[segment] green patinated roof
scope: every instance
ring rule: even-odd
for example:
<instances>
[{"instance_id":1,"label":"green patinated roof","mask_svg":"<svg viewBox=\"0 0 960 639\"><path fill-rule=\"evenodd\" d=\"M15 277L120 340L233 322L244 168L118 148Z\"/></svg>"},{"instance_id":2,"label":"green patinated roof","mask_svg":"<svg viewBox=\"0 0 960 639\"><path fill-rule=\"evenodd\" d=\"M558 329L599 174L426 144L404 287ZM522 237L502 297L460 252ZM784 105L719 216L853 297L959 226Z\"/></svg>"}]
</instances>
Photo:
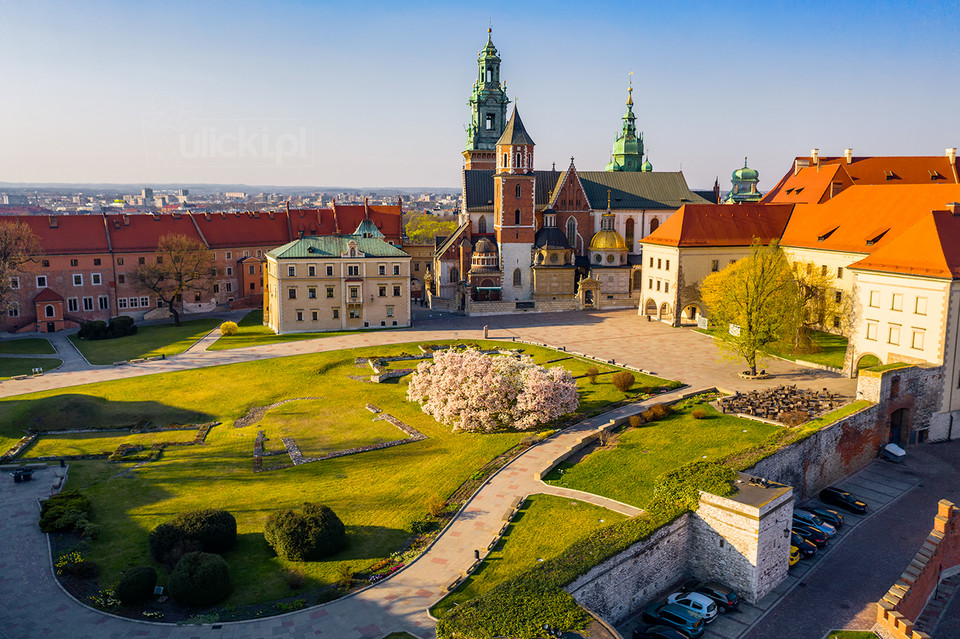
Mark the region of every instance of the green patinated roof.
<instances>
[{"instance_id":1,"label":"green patinated roof","mask_svg":"<svg viewBox=\"0 0 960 639\"><path fill-rule=\"evenodd\" d=\"M331 236L308 236L295 240L268 252L267 256L277 259L313 259L335 257L339 258L349 251L349 242L355 241L359 252L366 257L408 257L407 253L379 238L373 237L363 237L359 235L347 235Z\"/></svg>"},{"instance_id":2,"label":"green patinated roof","mask_svg":"<svg viewBox=\"0 0 960 639\"><path fill-rule=\"evenodd\" d=\"M609 188L611 209L675 209L687 203L707 203L704 199L692 192L689 188L681 172L641 172L577 171L592 210L606 210L607 202L607 192Z\"/></svg>"},{"instance_id":3,"label":"green patinated roof","mask_svg":"<svg viewBox=\"0 0 960 639\"><path fill-rule=\"evenodd\" d=\"M503 133L497 143L497 145L535 145L532 139L526 131L518 112L516 106L514 106L513 112L509 121Z\"/></svg>"},{"instance_id":4,"label":"green patinated roof","mask_svg":"<svg viewBox=\"0 0 960 639\"><path fill-rule=\"evenodd\" d=\"M364 219L358 226L353 235L362 236L366 236L374 238L382 238L386 236L379 230L374 222L369 219Z\"/></svg>"}]
</instances>

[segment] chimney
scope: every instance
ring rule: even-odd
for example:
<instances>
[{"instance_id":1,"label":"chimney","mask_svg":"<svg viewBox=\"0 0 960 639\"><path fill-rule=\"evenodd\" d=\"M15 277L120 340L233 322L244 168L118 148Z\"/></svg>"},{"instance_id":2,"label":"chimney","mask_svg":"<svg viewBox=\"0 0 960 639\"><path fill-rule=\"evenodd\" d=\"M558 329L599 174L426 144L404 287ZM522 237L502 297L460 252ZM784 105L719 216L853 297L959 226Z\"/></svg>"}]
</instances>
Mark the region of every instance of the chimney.
<instances>
[{"instance_id":1,"label":"chimney","mask_svg":"<svg viewBox=\"0 0 960 639\"><path fill-rule=\"evenodd\" d=\"M853 152L852 148L847 148L844 152L845 159L847 164L851 164L852 162Z\"/></svg>"},{"instance_id":2,"label":"chimney","mask_svg":"<svg viewBox=\"0 0 960 639\"><path fill-rule=\"evenodd\" d=\"M801 168L805 168L810 166L809 160L805 158L795 158L795 164L794 175L796 175L800 172Z\"/></svg>"},{"instance_id":3,"label":"chimney","mask_svg":"<svg viewBox=\"0 0 960 639\"><path fill-rule=\"evenodd\" d=\"M945 152L946 156L951 164L956 162L957 151L957 147L946 148Z\"/></svg>"},{"instance_id":4,"label":"chimney","mask_svg":"<svg viewBox=\"0 0 960 639\"><path fill-rule=\"evenodd\" d=\"M960 216L960 203L956 202L951 202L946 205L946 209L954 216Z\"/></svg>"},{"instance_id":5,"label":"chimney","mask_svg":"<svg viewBox=\"0 0 960 639\"><path fill-rule=\"evenodd\" d=\"M819 165L819 149L814 147L811 151L811 165Z\"/></svg>"}]
</instances>

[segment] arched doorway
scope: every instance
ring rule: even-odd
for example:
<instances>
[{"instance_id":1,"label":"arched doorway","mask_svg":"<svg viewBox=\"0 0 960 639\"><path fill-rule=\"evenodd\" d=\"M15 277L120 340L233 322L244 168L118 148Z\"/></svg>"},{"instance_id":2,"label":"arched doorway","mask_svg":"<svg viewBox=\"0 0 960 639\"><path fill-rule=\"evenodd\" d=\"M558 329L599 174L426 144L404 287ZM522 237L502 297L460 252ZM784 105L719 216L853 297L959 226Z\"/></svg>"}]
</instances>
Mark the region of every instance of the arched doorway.
<instances>
[{"instance_id":1,"label":"arched doorway","mask_svg":"<svg viewBox=\"0 0 960 639\"><path fill-rule=\"evenodd\" d=\"M419 279L415 278L411 278L410 285L410 294L411 298L418 299L422 298L424 289L423 283Z\"/></svg>"},{"instance_id":2,"label":"arched doorway","mask_svg":"<svg viewBox=\"0 0 960 639\"><path fill-rule=\"evenodd\" d=\"M860 370L877 366L882 364L881 360L876 355L869 353L861 353L857 359L856 364L853 368L853 375L854 377L858 376Z\"/></svg>"},{"instance_id":3,"label":"arched doorway","mask_svg":"<svg viewBox=\"0 0 960 639\"><path fill-rule=\"evenodd\" d=\"M670 311L669 303L668 305L665 301L660 307L659 312L659 319L662 320L668 319Z\"/></svg>"},{"instance_id":4,"label":"arched doorway","mask_svg":"<svg viewBox=\"0 0 960 639\"><path fill-rule=\"evenodd\" d=\"M647 299L645 306L645 314L649 316L657 316L657 306L656 302L652 299Z\"/></svg>"},{"instance_id":5,"label":"arched doorway","mask_svg":"<svg viewBox=\"0 0 960 639\"><path fill-rule=\"evenodd\" d=\"M891 413L890 418L889 438L888 443L893 443L901 446L905 441L904 434L909 431L909 425L908 420L909 414L907 408L901 408Z\"/></svg>"},{"instance_id":6,"label":"arched doorway","mask_svg":"<svg viewBox=\"0 0 960 639\"><path fill-rule=\"evenodd\" d=\"M685 306L681 314L681 318L684 322L691 323L695 323L700 314L699 308L694 304Z\"/></svg>"}]
</instances>

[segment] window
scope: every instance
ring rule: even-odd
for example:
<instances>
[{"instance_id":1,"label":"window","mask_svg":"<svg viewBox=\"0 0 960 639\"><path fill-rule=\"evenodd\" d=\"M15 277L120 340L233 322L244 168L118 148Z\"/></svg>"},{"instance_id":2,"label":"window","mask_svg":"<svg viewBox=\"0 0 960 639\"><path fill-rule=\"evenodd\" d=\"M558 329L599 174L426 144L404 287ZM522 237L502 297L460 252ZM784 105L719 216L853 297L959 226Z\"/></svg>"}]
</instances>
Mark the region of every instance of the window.
<instances>
[{"instance_id":1,"label":"window","mask_svg":"<svg viewBox=\"0 0 960 639\"><path fill-rule=\"evenodd\" d=\"M837 290L836 292L835 290L835 302L837 303L841 303L842 301L842 291Z\"/></svg>"},{"instance_id":2,"label":"window","mask_svg":"<svg viewBox=\"0 0 960 639\"><path fill-rule=\"evenodd\" d=\"M915 303L915 314L922 315L926 315L926 308L927 302L926 297L917 297Z\"/></svg>"},{"instance_id":3,"label":"window","mask_svg":"<svg viewBox=\"0 0 960 639\"><path fill-rule=\"evenodd\" d=\"M504 168L506 168L508 164L508 153L507 155L506 153L502 155L502 164Z\"/></svg>"},{"instance_id":4,"label":"window","mask_svg":"<svg viewBox=\"0 0 960 639\"><path fill-rule=\"evenodd\" d=\"M132 297L128 299L128 303L130 308L138 308L139 306L139 298L135 297Z\"/></svg>"},{"instance_id":5,"label":"window","mask_svg":"<svg viewBox=\"0 0 960 639\"><path fill-rule=\"evenodd\" d=\"M329 298L333 298L334 296L334 287L330 286L326 286L326 297Z\"/></svg>"},{"instance_id":6,"label":"window","mask_svg":"<svg viewBox=\"0 0 960 639\"><path fill-rule=\"evenodd\" d=\"M894 293L892 296L891 310L898 311L902 311L902 300L903 296L899 293Z\"/></svg>"},{"instance_id":7,"label":"window","mask_svg":"<svg viewBox=\"0 0 960 639\"><path fill-rule=\"evenodd\" d=\"M893 399L898 397L899 393L900 381L900 377L899 376L891 378L889 398Z\"/></svg>"},{"instance_id":8,"label":"window","mask_svg":"<svg viewBox=\"0 0 960 639\"><path fill-rule=\"evenodd\" d=\"M670 269L670 260L666 260L665 265L665 270L669 271Z\"/></svg>"},{"instance_id":9,"label":"window","mask_svg":"<svg viewBox=\"0 0 960 639\"><path fill-rule=\"evenodd\" d=\"M295 266L291 265L289 265L287 269L288 275L290 277L294 277L296 273L294 272L296 271Z\"/></svg>"},{"instance_id":10,"label":"window","mask_svg":"<svg viewBox=\"0 0 960 639\"><path fill-rule=\"evenodd\" d=\"M628 218L625 225L625 239L627 246L628 250L632 251L634 247L635 222L633 218Z\"/></svg>"},{"instance_id":11,"label":"window","mask_svg":"<svg viewBox=\"0 0 960 639\"><path fill-rule=\"evenodd\" d=\"M74 267L78 266L78 260L76 259L71 259L70 262L70 266Z\"/></svg>"},{"instance_id":12,"label":"window","mask_svg":"<svg viewBox=\"0 0 960 639\"><path fill-rule=\"evenodd\" d=\"M828 269L827 265L822 265L821 270L821 276L827 276L828 270Z\"/></svg>"},{"instance_id":13,"label":"window","mask_svg":"<svg viewBox=\"0 0 960 639\"><path fill-rule=\"evenodd\" d=\"M91 276L91 281L93 285L101 285L102 283L101 274L99 273L92 273Z\"/></svg>"},{"instance_id":14,"label":"window","mask_svg":"<svg viewBox=\"0 0 960 639\"><path fill-rule=\"evenodd\" d=\"M225 259L229 260L232 259L232 252L228 251L225 254Z\"/></svg>"},{"instance_id":15,"label":"window","mask_svg":"<svg viewBox=\"0 0 960 639\"><path fill-rule=\"evenodd\" d=\"M459 272L457 268L452 268L449 272L449 283L455 283L459 281Z\"/></svg>"},{"instance_id":16,"label":"window","mask_svg":"<svg viewBox=\"0 0 960 639\"><path fill-rule=\"evenodd\" d=\"M47 286L47 276L37 276L36 279L36 284L37 288L43 288Z\"/></svg>"},{"instance_id":17,"label":"window","mask_svg":"<svg viewBox=\"0 0 960 639\"><path fill-rule=\"evenodd\" d=\"M521 164L521 160L522 158L521 153L517 152L515 155L516 165L518 168Z\"/></svg>"},{"instance_id":18,"label":"window","mask_svg":"<svg viewBox=\"0 0 960 639\"><path fill-rule=\"evenodd\" d=\"M220 289L219 284L214 284L213 287L213 292L214 294L218 294Z\"/></svg>"},{"instance_id":19,"label":"window","mask_svg":"<svg viewBox=\"0 0 960 639\"><path fill-rule=\"evenodd\" d=\"M652 233L657 230L660 224L660 220L656 218L652 218L650 224L650 233Z\"/></svg>"},{"instance_id":20,"label":"window","mask_svg":"<svg viewBox=\"0 0 960 639\"><path fill-rule=\"evenodd\" d=\"M67 299L67 306L68 312L78 312L79 308L78 298L72 297Z\"/></svg>"},{"instance_id":21,"label":"window","mask_svg":"<svg viewBox=\"0 0 960 639\"><path fill-rule=\"evenodd\" d=\"M385 275L386 271L386 266L383 264L379 264L378 267L378 275Z\"/></svg>"},{"instance_id":22,"label":"window","mask_svg":"<svg viewBox=\"0 0 960 639\"><path fill-rule=\"evenodd\" d=\"M163 256L157 256L156 259L156 263L158 264L162 264L163 262Z\"/></svg>"},{"instance_id":23,"label":"window","mask_svg":"<svg viewBox=\"0 0 960 639\"><path fill-rule=\"evenodd\" d=\"M249 257L249 251L244 251L243 253L243 257Z\"/></svg>"},{"instance_id":24,"label":"window","mask_svg":"<svg viewBox=\"0 0 960 639\"><path fill-rule=\"evenodd\" d=\"M386 285L382 285L378 287L378 294L381 298L386 296Z\"/></svg>"},{"instance_id":25,"label":"window","mask_svg":"<svg viewBox=\"0 0 960 639\"><path fill-rule=\"evenodd\" d=\"M657 260L657 269L661 269L662 267L662 261L659 257Z\"/></svg>"},{"instance_id":26,"label":"window","mask_svg":"<svg viewBox=\"0 0 960 639\"><path fill-rule=\"evenodd\" d=\"M253 265L249 265L248 270L248 274L253 275L255 274L255 266ZM311 272L310 275L311 275L315 274ZM311 267L311 271L312 269L314 267Z\"/></svg>"},{"instance_id":27,"label":"window","mask_svg":"<svg viewBox=\"0 0 960 639\"><path fill-rule=\"evenodd\" d=\"M312 277L316 276L316 266L314 265L309 265L308 268L308 276ZM253 268L251 265L251 269L250 273L253 274Z\"/></svg>"},{"instance_id":28,"label":"window","mask_svg":"<svg viewBox=\"0 0 960 639\"><path fill-rule=\"evenodd\" d=\"M485 216L481 216L478 220L478 233L483 234L487 233L487 224Z\"/></svg>"},{"instance_id":29,"label":"window","mask_svg":"<svg viewBox=\"0 0 960 639\"><path fill-rule=\"evenodd\" d=\"M116 264L122 266L124 263L124 258L122 257L118 257L116 260Z\"/></svg>"},{"instance_id":30,"label":"window","mask_svg":"<svg viewBox=\"0 0 960 639\"><path fill-rule=\"evenodd\" d=\"M53 318L56 314L54 305L46 305L44 309L44 316L48 318Z\"/></svg>"},{"instance_id":31,"label":"window","mask_svg":"<svg viewBox=\"0 0 960 639\"><path fill-rule=\"evenodd\" d=\"M659 291L661 290L661 280L657 280L656 283L656 290Z\"/></svg>"},{"instance_id":32,"label":"window","mask_svg":"<svg viewBox=\"0 0 960 639\"><path fill-rule=\"evenodd\" d=\"M522 274L519 268L516 268L513 273L513 287L522 287Z\"/></svg>"},{"instance_id":33,"label":"window","mask_svg":"<svg viewBox=\"0 0 960 639\"><path fill-rule=\"evenodd\" d=\"M156 298L156 307L159 308L163 308L164 306L164 302L160 297Z\"/></svg>"},{"instance_id":34,"label":"window","mask_svg":"<svg viewBox=\"0 0 960 639\"><path fill-rule=\"evenodd\" d=\"M19 317L19 306L17 302L11 302L8 307L8 317ZM53 309L53 307L49 304L47 308Z\"/></svg>"},{"instance_id":35,"label":"window","mask_svg":"<svg viewBox=\"0 0 960 639\"><path fill-rule=\"evenodd\" d=\"M495 118L494 114L486 114L485 119L485 130L490 131L494 129L495 123ZM490 72L488 69L487 74L487 81L490 81Z\"/></svg>"},{"instance_id":36,"label":"window","mask_svg":"<svg viewBox=\"0 0 960 639\"><path fill-rule=\"evenodd\" d=\"M868 306L874 308L879 308L880 304L880 295L879 291L870 291L869 295L869 299Z\"/></svg>"},{"instance_id":37,"label":"window","mask_svg":"<svg viewBox=\"0 0 960 639\"><path fill-rule=\"evenodd\" d=\"M86 296L82 298L83 304L83 311L90 311L94 310L94 305L92 297L86 297Z\"/></svg>"},{"instance_id":38,"label":"window","mask_svg":"<svg viewBox=\"0 0 960 639\"><path fill-rule=\"evenodd\" d=\"M664 282L664 292L667 293L669 292L669 282Z\"/></svg>"},{"instance_id":39,"label":"window","mask_svg":"<svg viewBox=\"0 0 960 639\"><path fill-rule=\"evenodd\" d=\"M348 265L348 275L351 276L359 276L359 265Z\"/></svg>"},{"instance_id":40,"label":"window","mask_svg":"<svg viewBox=\"0 0 960 639\"><path fill-rule=\"evenodd\" d=\"M11 277L10 280L10 288L13 289L20 289L20 282L19 277Z\"/></svg>"},{"instance_id":41,"label":"window","mask_svg":"<svg viewBox=\"0 0 960 639\"><path fill-rule=\"evenodd\" d=\"M297 295L296 288L292 287L288 289L288 299L296 299Z\"/></svg>"},{"instance_id":42,"label":"window","mask_svg":"<svg viewBox=\"0 0 960 639\"><path fill-rule=\"evenodd\" d=\"M712 260L711 267L711 272L718 272L719 270L719 260Z\"/></svg>"},{"instance_id":43,"label":"window","mask_svg":"<svg viewBox=\"0 0 960 639\"><path fill-rule=\"evenodd\" d=\"M312 309L311 314L312 321L318 321L318 312L317 310L313 310Z\"/></svg>"},{"instance_id":44,"label":"window","mask_svg":"<svg viewBox=\"0 0 960 639\"><path fill-rule=\"evenodd\" d=\"M360 319L361 315L361 313L359 309L349 309L348 316L349 314L349 318L354 319Z\"/></svg>"},{"instance_id":45,"label":"window","mask_svg":"<svg viewBox=\"0 0 960 639\"><path fill-rule=\"evenodd\" d=\"M332 311L332 318L334 319L338 319L339 317L339 308L333 308Z\"/></svg>"},{"instance_id":46,"label":"window","mask_svg":"<svg viewBox=\"0 0 960 639\"><path fill-rule=\"evenodd\" d=\"M99 258L94 258L93 262L94 266L100 266L101 264L101 259Z\"/></svg>"},{"instance_id":47,"label":"window","mask_svg":"<svg viewBox=\"0 0 960 639\"><path fill-rule=\"evenodd\" d=\"M257 258L262 257L262 250L258 249L256 252Z\"/></svg>"},{"instance_id":48,"label":"window","mask_svg":"<svg viewBox=\"0 0 960 639\"><path fill-rule=\"evenodd\" d=\"M356 300L359 296L359 287L353 286L349 288L349 295L352 300Z\"/></svg>"},{"instance_id":49,"label":"window","mask_svg":"<svg viewBox=\"0 0 960 639\"><path fill-rule=\"evenodd\" d=\"M912 342L911 346L915 349L922 350L924 342L924 330L920 329L914 329L912 335Z\"/></svg>"},{"instance_id":50,"label":"window","mask_svg":"<svg viewBox=\"0 0 960 639\"><path fill-rule=\"evenodd\" d=\"M201 293L197 290L194 295L194 302L197 303L201 302Z\"/></svg>"},{"instance_id":51,"label":"window","mask_svg":"<svg viewBox=\"0 0 960 639\"><path fill-rule=\"evenodd\" d=\"M416 272L420 272L420 264L421 263L417 262L415 263L414 264L414 271Z\"/></svg>"},{"instance_id":52,"label":"window","mask_svg":"<svg viewBox=\"0 0 960 639\"><path fill-rule=\"evenodd\" d=\"M226 293L227 292L231 292L232 290L232 283L228 282L227 282L225 286Z\"/></svg>"},{"instance_id":53,"label":"window","mask_svg":"<svg viewBox=\"0 0 960 639\"><path fill-rule=\"evenodd\" d=\"M46 259L45 259L41 261L43 269L44 268L49 268L50 266L50 261Z\"/></svg>"},{"instance_id":54,"label":"window","mask_svg":"<svg viewBox=\"0 0 960 639\"><path fill-rule=\"evenodd\" d=\"M309 287L308 290L308 298L311 299L316 299L317 295L317 291L316 287Z\"/></svg>"},{"instance_id":55,"label":"window","mask_svg":"<svg viewBox=\"0 0 960 639\"><path fill-rule=\"evenodd\" d=\"M648 288L651 290L653 290L654 286L654 282L652 278L649 278L648 283Z\"/></svg>"},{"instance_id":56,"label":"window","mask_svg":"<svg viewBox=\"0 0 960 639\"><path fill-rule=\"evenodd\" d=\"M301 322L303 321L303 311L297 309L296 314L296 321Z\"/></svg>"},{"instance_id":57,"label":"window","mask_svg":"<svg viewBox=\"0 0 960 639\"><path fill-rule=\"evenodd\" d=\"M400 265L398 264L394 264L393 267L393 274L396 275L400 275Z\"/></svg>"},{"instance_id":58,"label":"window","mask_svg":"<svg viewBox=\"0 0 960 639\"><path fill-rule=\"evenodd\" d=\"M389 317L393 317L394 313L394 307L392 306L387 306L386 309L386 316Z\"/></svg>"},{"instance_id":59,"label":"window","mask_svg":"<svg viewBox=\"0 0 960 639\"><path fill-rule=\"evenodd\" d=\"M515 212L515 225L520 225L521 221L521 214L519 209L518 208Z\"/></svg>"},{"instance_id":60,"label":"window","mask_svg":"<svg viewBox=\"0 0 960 639\"><path fill-rule=\"evenodd\" d=\"M326 268L326 276L330 277L333 276L333 266L331 265L327 265Z\"/></svg>"},{"instance_id":61,"label":"window","mask_svg":"<svg viewBox=\"0 0 960 639\"><path fill-rule=\"evenodd\" d=\"M398 298L401 294L401 286L399 285L394 285L393 288L393 296Z\"/></svg>"},{"instance_id":62,"label":"window","mask_svg":"<svg viewBox=\"0 0 960 639\"><path fill-rule=\"evenodd\" d=\"M74 274L73 277L73 285L76 286L82 286L83 284L83 278L82 274Z\"/></svg>"},{"instance_id":63,"label":"window","mask_svg":"<svg viewBox=\"0 0 960 639\"><path fill-rule=\"evenodd\" d=\"M576 218L570 217L567 222L566 227L566 233L568 242L572 247L576 247L577 223Z\"/></svg>"},{"instance_id":64,"label":"window","mask_svg":"<svg viewBox=\"0 0 960 639\"><path fill-rule=\"evenodd\" d=\"M143 256L139 257L138 258L138 264L141 265L145 265L145 257L141 257Z\"/></svg>"},{"instance_id":65,"label":"window","mask_svg":"<svg viewBox=\"0 0 960 639\"><path fill-rule=\"evenodd\" d=\"M521 196L521 185L517 184L515 188L515 196L518 200Z\"/></svg>"},{"instance_id":66,"label":"window","mask_svg":"<svg viewBox=\"0 0 960 639\"><path fill-rule=\"evenodd\" d=\"M357 252L355 246L351 246L349 250L349 256L352 257L356 257Z\"/></svg>"},{"instance_id":67,"label":"window","mask_svg":"<svg viewBox=\"0 0 960 639\"><path fill-rule=\"evenodd\" d=\"M254 282L250 282L249 285L250 290L254 291L255 289L255 284Z\"/></svg>"},{"instance_id":68,"label":"window","mask_svg":"<svg viewBox=\"0 0 960 639\"><path fill-rule=\"evenodd\" d=\"M888 342L893 345L899 345L900 335L900 325L890 325L889 329Z\"/></svg>"},{"instance_id":69,"label":"window","mask_svg":"<svg viewBox=\"0 0 960 639\"><path fill-rule=\"evenodd\" d=\"M118 298L118 308L121 309L126 309L127 307L127 298Z\"/></svg>"},{"instance_id":70,"label":"window","mask_svg":"<svg viewBox=\"0 0 960 639\"><path fill-rule=\"evenodd\" d=\"M125 274L119 274L118 277L118 283L120 284L124 284L125 282Z\"/></svg>"},{"instance_id":71,"label":"window","mask_svg":"<svg viewBox=\"0 0 960 639\"><path fill-rule=\"evenodd\" d=\"M837 267L836 278L840 280L843 276L843 267Z\"/></svg>"}]
</instances>

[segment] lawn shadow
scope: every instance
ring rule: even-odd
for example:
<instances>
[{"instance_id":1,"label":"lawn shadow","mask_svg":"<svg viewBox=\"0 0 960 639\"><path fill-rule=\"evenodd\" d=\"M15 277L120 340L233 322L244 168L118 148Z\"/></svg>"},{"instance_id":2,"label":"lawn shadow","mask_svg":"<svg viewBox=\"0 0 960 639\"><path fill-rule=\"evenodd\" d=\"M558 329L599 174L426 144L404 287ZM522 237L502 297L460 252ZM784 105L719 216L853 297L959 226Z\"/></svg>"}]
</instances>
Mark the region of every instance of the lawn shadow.
<instances>
[{"instance_id":1,"label":"lawn shadow","mask_svg":"<svg viewBox=\"0 0 960 639\"><path fill-rule=\"evenodd\" d=\"M95 428L129 428L136 425L162 426L173 423L199 423L211 421L214 417L203 412L181 408L154 401L113 401L85 394L63 394L45 398L28 400L10 400L0 403L0 432L30 430L39 431L62 430L75 430Z\"/></svg>"}]
</instances>

